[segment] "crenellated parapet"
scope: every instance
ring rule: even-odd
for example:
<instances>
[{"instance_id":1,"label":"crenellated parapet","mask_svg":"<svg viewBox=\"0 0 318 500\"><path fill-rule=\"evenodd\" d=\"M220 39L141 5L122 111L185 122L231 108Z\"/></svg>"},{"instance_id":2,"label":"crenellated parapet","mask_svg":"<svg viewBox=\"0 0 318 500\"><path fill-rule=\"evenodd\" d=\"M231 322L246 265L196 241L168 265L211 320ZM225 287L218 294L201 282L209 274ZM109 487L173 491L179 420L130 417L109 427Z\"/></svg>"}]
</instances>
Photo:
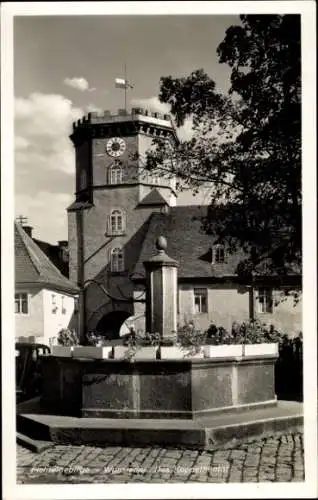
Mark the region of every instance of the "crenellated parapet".
<instances>
[{"instance_id":1,"label":"crenellated parapet","mask_svg":"<svg viewBox=\"0 0 318 500\"><path fill-rule=\"evenodd\" d=\"M172 126L172 122L170 114L163 114L158 112L154 112L143 108L136 107L131 109L131 113L123 109L119 109L117 113L112 113L108 109L101 112L91 112L84 116L80 119L73 123L73 130L80 127L90 124L94 124L114 122L119 122L134 119L138 118L137 117L157 120L159 125L159 122L165 122L165 125L169 125Z\"/></svg>"},{"instance_id":2,"label":"crenellated parapet","mask_svg":"<svg viewBox=\"0 0 318 500\"><path fill-rule=\"evenodd\" d=\"M120 108L116 113L112 113L108 110L101 112L91 112L84 116L80 119L73 123L73 132L70 139L74 140L76 136L80 136L87 133L89 129L92 133L92 136L106 137L113 134L141 133L157 137L167 137L172 134L177 140L175 129L170 115L152 111L138 107L133 107L130 112Z\"/></svg>"}]
</instances>

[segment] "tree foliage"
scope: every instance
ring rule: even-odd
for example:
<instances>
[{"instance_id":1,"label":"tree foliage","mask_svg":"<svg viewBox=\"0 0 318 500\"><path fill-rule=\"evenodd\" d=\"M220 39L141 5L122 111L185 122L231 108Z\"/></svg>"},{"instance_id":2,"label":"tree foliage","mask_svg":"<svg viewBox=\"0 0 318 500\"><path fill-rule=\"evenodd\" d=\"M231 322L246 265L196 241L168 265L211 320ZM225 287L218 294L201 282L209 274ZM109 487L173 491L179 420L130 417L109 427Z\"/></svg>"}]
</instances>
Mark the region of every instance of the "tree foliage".
<instances>
[{"instance_id":1,"label":"tree foliage","mask_svg":"<svg viewBox=\"0 0 318 500\"><path fill-rule=\"evenodd\" d=\"M211 202L207 217L204 221L205 230L215 234L233 250L239 245L246 250L246 259L240 263L239 272L260 272L264 265L279 274L295 270L301 263L301 70L300 15L246 15L240 17L241 25L229 27L217 50L219 62L228 64L231 70L231 82L228 94L218 92L214 81L200 68L186 77L176 78L171 76L161 77L159 101L169 104L177 127L182 126L187 118L192 118L192 138L181 142L172 148L158 142L155 150L147 154L147 169L155 169L166 175L177 175L182 185L197 190L204 184L211 183Z\"/></svg>"}]
</instances>

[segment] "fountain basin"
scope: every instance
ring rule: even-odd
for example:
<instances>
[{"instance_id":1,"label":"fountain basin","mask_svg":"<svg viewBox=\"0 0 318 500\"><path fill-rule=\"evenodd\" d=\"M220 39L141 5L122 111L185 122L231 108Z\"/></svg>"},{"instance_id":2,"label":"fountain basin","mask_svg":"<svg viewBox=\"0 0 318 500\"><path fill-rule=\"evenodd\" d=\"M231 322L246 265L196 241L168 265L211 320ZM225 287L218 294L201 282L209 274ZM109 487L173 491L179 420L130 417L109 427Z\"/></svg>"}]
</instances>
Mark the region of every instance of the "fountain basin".
<instances>
[{"instance_id":1,"label":"fountain basin","mask_svg":"<svg viewBox=\"0 0 318 500\"><path fill-rule=\"evenodd\" d=\"M43 361L43 393L41 405L58 414L82 417L121 418L191 419L226 411L238 411L263 406L276 405L276 398L274 388L274 368L277 356L267 355L244 358L210 359L149 360L81 359L49 356Z\"/></svg>"}]
</instances>

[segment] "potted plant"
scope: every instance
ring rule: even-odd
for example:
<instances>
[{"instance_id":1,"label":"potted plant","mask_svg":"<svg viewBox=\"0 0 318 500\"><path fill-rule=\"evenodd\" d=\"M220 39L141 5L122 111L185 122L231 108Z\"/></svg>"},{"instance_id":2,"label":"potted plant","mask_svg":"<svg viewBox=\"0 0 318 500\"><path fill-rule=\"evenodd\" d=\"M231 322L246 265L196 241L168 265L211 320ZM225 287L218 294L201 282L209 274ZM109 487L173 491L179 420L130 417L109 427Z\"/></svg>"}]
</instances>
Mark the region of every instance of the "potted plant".
<instances>
[{"instance_id":1,"label":"potted plant","mask_svg":"<svg viewBox=\"0 0 318 500\"><path fill-rule=\"evenodd\" d=\"M207 358L233 358L242 357L243 350L241 342L235 342L235 337L233 334L233 328L232 330L232 334L230 334L222 327L216 327L216 325L212 324L207 331L206 344L203 349L204 349L204 356Z\"/></svg>"},{"instance_id":2,"label":"potted plant","mask_svg":"<svg viewBox=\"0 0 318 500\"><path fill-rule=\"evenodd\" d=\"M278 345L280 334L272 326L267 329L266 325L262 325L257 321L248 321L240 324L236 322L233 323L231 332L227 332L223 327L217 327L213 324L208 328L206 345L204 348L205 356L209 358L238 357L273 356L278 357Z\"/></svg>"},{"instance_id":3,"label":"potted plant","mask_svg":"<svg viewBox=\"0 0 318 500\"><path fill-rule=\"evenodd\" d=\"M196 329L193 323L189 322L182 327L178 327L178 331L173 333L170 337L163 339L160 343L160 359L183 359L204 358L204 353L203 346L205 342L206 332Z\"/></svg>"},{"instance_id":4,"label":"potted plant","mask_svg":"<svg viewBox=\"0 0 318 500\"><path fill-rule=\"evenodd\" d=\"M64 328L59 331L57 341L59 345L53 345L51 349L53 356L62 357L71 357L73 353L74 347L79 344L79 339L77 334L75 330L71 330L67 328Z\"/></svg>"},{"instance_id":5,"label":"potted plant","mask_svg":"<svg viewBox=\"0 0 318 500\"><path fill-rule=\"evenodd\" d=\"M114 359L141 360L156 360L160 336L157 334L144 333L140 331L137 334L136 332L133 326L132 326L129 333L123 339L123 345L114 346Z\"/></svg>"},{"instance_id":6,"label":"potted plant","mask_svg":"<svg viewBox=\"0 0 318 500\"><path fill-rule=\"evenodd\" d=\"M111 357L112 353L112 346L104 346L102 337L94 332L89 332L86 336L87 341L88 345L79 345L74 348L73 353L73 357L80 358L103 359L107 359Z\"/></svg>"}]
</instances>

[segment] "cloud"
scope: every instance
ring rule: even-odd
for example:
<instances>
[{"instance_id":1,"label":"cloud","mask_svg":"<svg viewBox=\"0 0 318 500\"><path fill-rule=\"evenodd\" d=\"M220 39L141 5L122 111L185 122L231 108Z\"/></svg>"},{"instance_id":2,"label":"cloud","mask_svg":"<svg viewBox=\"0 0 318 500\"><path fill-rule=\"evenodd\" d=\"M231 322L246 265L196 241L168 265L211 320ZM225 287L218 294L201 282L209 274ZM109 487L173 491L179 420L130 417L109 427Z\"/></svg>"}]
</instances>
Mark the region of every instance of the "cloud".
<instances>
[{"instance_id":1,"label":"cloud","mask_svg":"<svg viewBox=\"0 0 318 500\"><path fill-rule=\"evenodd\" d=\"M59 240L68 239L67 230L67 216L66 209L71 203L73 198L71 194L63 193L52 193L44 190L39 192L34 196L27 194L18 194L15 198L15 214L16 218L20 214L28 218L28 223L34 228L33 237L55 244Z\"/></svg>"},{"instance_id":2,"label":"cloud","mask_svg":"<svg viewBox=\"0 0 318 500\"><path fill-rule=\"evenodd\" d=\"M186 141L192 138L193 134L192 125L193 127L193 122L191 118L187 118L185 121L183 126L178 128L177 131L178 138L182 141Z\"/></svg>"},{"instance_id":3,"label":"cloud","mask_svg":"<svg viewBox=\"0 0 318 500\"><path fill-rule=\"evenodd\" d=\"M58 239L67 239L67 220L65 210L74 197L75 160L74 149L72 144L68 137L72 129L72 122L80 118L85 112L81 109L73 106L72 101L59 94L49 94L33 93L25 98L15 98L15 201L17 213L21 213L29 217L29 223L34 227L38 238L54 242Z\"/></svg>"},{"instance_id":4,"label":"cloud","mask_svg":"<svg viewBox=\"0 0 318 500\"><path fill-rule=\"evenodd\" d=\"M94 104L91 103L86 106L85 105L85 110L87 113L91 112L95 112L102 113L103 111L103 109L99 107Z\"/></svg>"},{"instance_id":5,"label":"cloud","mask_svg":"<svg viewBox=\"0 0 318 500\"><path fill-rule=\"evenodd\" d=\"M20 168L27 169L31 177L36 175L37 170L43 170L48 173L52 170L58 170L70 174L74 174L74 153L72 145L68 137L71 131L71 124L78 119L84 114L82 109L74 107L70 100L61 95L55 94L50 94L32 93L26 98L16 98L15 103L15 165L17 175Z\"/></svg>"},{"instance_id":6,"label":"cloud","mask_svg":"<svg viewBox=\"0 0 318 500\"><path fill-rule=\"evenodd\" d=\"M169 113L170 109L170 105L163 103L159 101L158 97L154 96L153 97L136 99L132 99L130 104L134 107L139 107L155 112L165 113Z\"/></svg>"},{"instance_id":7,"label":"cloud","mask_svg":"<svg viewBox=\"0 0 318 500\"><path fill-rule=\"evenodd\" d=\"M68 86L75 89L84 92L86 91L91 92L96 90L95 86L91 88L90 89L88 81L83 77L74 77L72 78L65 78L63 83Z\"/></svg>"}]
</instances>

